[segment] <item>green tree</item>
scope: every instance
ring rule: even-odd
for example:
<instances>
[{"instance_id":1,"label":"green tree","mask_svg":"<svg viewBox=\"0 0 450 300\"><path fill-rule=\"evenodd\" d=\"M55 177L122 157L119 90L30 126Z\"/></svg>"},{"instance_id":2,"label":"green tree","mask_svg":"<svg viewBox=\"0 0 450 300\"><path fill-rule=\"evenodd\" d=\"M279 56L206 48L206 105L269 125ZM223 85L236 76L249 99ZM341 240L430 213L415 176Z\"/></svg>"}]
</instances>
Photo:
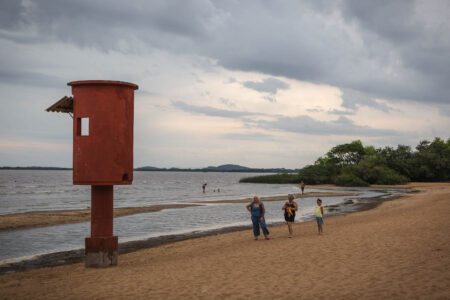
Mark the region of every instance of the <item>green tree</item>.
<instances>
[{"instance_id":1,"label":"green tree","mask_svg":"<svg viewBox=\"0 0 450 300\"><path fill-rule=\"evenodd\" d=\"M365 150L361 141L357 140L350 143L338 145L332 148L326 155L337 165L342 167L345 166L357 164L363 157L365 153Z\"/></svg>"},{"instance_id":2,"label":"green tree","mask_svg":"<svg viewBox=\"0 0 450 300\"><path fill-rule=\"evenodd\" d=\"M397 150L391 147L387 147L377 150L377 154L386 166L390 168L400 174L409 178L411 178L414 170L413 160L414 156L410 146L398 145Z\"/></svg>"},{"instance_id":3,"label":"green tree","mask_svg":"<svg viewBox=\"0 0 450 300\"><path fill-rule=\"evenodd\" d=\"M437 137L431 142L425 140L420 142L418 146L416 147L417 151L414 156L413 164L415 168L413 175L413 180L424 181L435 181L450 180L450 153L449 140L445 141Z\"/></svg>"},{"instance_id":4,"label":"green tree","mask_svg":"<svg viewBox=\"0 0 450 300\"><path fill-rule=\"evenodd\" d=\"M398 144L397 148L387 147L376 149L372 146L364 146L360 140L335 146L323 156L317 159L313 165L309 165L300 170L297 178L309 184L332 183L349 186L363 186L369 184L397 184L404 183L410 180L419 181L441 181L450 180L450 139L444 140L440 138L436 138L431 142L427 140L420 141L414 150L409 146ZM286 176L282 175L271 175L258 178L250 178L248 182L288 182L297 180L295 175Z\"/></svg>"},{"instance_id":5,"label":"green tree","mask_svg":"<svg viewBox=\"0 0 450 300\"><path fill-rule=\"evenodd\" d=\"M371 184L400 184L408 182L409 178L388 167L384 162L384 158L377 156L372 156L370 157L366 157L358 163L358 164L354 169L354 174L364 181Z\"/></svg>"},{"instance_id":6,"label":"green tree","mask_svg":"<svg viewBox=\"0 0 450 300\"><path fill-rule=\"evenodd\" d=\"M377 151L374 146L368 145L370 146L365 146L364 149L364 156L373 156L377 155Z\"/></svg>"}]
</instances>

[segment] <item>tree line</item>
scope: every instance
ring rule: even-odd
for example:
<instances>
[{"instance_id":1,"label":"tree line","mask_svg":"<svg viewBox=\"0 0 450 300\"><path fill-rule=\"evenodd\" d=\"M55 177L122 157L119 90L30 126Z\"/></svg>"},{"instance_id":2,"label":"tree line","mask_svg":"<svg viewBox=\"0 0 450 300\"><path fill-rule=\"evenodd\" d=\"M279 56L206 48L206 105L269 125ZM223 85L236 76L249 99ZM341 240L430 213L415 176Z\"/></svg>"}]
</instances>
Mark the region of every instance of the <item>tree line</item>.
<instances>
[{"instance_id":1,"label":"tree line","mask_svg":"<svg viewBox=\"0 0 450 300\"><path fill-rule=\"evenodd\" d=\"M360 140L356 140L349 143L337 145L330 150L323 156L317 159L314 164L306 166L296 174L287 175L281 174L248 178L242 180L242 182L291 183L297 183L302 180L307 184L334 184L344 186L366 186L372 184L402 184L411 181L425 181L429 182L450 180L450 139L444 140L436 137L433 141L423 140L413 149L409 146L399 144L396 148L390 147L376 148L372 146L364 146Z\"/></svg>"}]
</instances>

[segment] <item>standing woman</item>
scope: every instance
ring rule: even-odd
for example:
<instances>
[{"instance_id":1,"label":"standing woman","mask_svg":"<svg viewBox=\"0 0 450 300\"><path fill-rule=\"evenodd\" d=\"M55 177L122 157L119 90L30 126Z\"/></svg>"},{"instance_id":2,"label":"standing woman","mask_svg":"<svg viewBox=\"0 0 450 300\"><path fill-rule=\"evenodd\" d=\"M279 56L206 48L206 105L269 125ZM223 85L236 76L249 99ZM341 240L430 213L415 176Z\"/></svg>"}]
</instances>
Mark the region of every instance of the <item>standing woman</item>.
<instances>
[{"instance_id":1,"label":"standing woman","mask_svg":"<svg viewBox=\"0 0 450 300\"><path fill-rule=\"evenodd\" d=\"M296 202L294 201L294 197L291 193L288 196L288 201L283 205L282 210L284 210L284 217L287 224L288 225L289 235L288 237L291 238L293 234L293 224L295 220L296 211L298 210L298 206Z\"/></svg>"},{"instance_id":2,"label":"standing woman","mask_svg":"<svg viewBox=\"0 0 450 300\"><path fill-rule=\"evenodd\" d=\"M269 240L269 232L266 225L264 216L265 214L265 209L263 204L256 195L255 197L254 195L253 201L245 207L251 214L251 218L253 226L253 232L255 241L256 240L258 240L258 236L260 235L260 226L262 230L266 240Z\"/></svg>"}]
</instances>

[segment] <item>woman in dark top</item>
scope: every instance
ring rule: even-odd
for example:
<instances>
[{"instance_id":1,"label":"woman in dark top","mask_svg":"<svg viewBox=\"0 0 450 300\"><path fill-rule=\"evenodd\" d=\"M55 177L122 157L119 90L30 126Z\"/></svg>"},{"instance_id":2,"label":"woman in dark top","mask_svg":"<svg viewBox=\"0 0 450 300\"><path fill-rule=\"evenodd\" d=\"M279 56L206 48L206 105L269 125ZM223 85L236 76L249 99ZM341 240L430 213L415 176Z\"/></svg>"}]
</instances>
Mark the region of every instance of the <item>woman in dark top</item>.
<instances>
[{"instance_id":1,"label":"woman in dark top","mask_svg":"<svg viewBox=\"0 0 450 300\"><path fill-rule=\"evenodd\" d=\"M295 220L296 211L298 210L298 206L296 202L294 201L294 197L291 193L288 196L288 201L283 205L282 210L284 210L284 217L286 222L288 226L289 236L287 237L291 238L293 234L293 224Z\"/></svg>"},{"instance_id":2,"label":"woman in dark top","mask_svg":"<svg viewBox=\"0 0 450 300\"><path fill-rule=\"evenodd\" d=\"M262 230L266 240L269 240L269 232L266 225L264 216L265 214L265 209L263 204L256 195L255 197L254 195L253 201L245 207L251 214L251 218L253 226L253 229L254 239L257 240L260 234L260 226Z\"/></svg>"}]
</instances>

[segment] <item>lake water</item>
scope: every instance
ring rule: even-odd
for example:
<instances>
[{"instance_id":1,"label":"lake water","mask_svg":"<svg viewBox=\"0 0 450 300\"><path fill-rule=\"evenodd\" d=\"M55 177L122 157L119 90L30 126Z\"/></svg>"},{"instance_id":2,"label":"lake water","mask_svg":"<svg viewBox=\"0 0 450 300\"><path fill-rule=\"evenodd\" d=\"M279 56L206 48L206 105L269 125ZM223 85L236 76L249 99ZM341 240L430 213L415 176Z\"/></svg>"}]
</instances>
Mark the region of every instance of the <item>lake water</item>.
<instances>
[{"instance_id":1,"label":"lake water","mask_svg":"<svg viewBox=\"0 0 450 300\"><path fill-rule=\"evenodd\" d=\"M299 189L297 185L259 184L238 183L240 178L258 175L253 173L209 173L187 172L135 172L133 186L115 186L114 207L148 206L155 204L182 203L227 199L239 199L256 195L265 196L286 195L290 193L298 193ZM85 208L90 206L90 186L72 186L72 171L34 171L0 170L0 214L34 211L41 211ZM137 214L114 219L114 234L119 236L119 242L123 242L175 234L251 224L249 216L242 203L236 204L222 204L216 203L202 206L163 210L158 212ZM12 260L18 260L35 255L84 248L84 238L90 234L89 222L76 224L62 225L0 232L0 263ZM267 212L266 219L268 224L283 222L283 215L281 209L284 201L265 202ZM299 200L301 209L298 220L302 221L312 217L316 199L311 197ZM365 189L357 189L360 198L368 198L382 195L389 193ZM350 197L323 197L325 205L339 204ZM207 183L206 193L202 192L202 183ZM307 193L322 190L306 188Z\"/></svg>"},{"instance_id":2,"label":"lake water","mask_svg":"<svg viewBox=\"0 0 450 300\"><path fill-rule=\"evenodd\" d=\"M296 185L283 185L239 184L239 178L260 175L253 173L172 172L134 172L134 180L132 185L114 186L114 207L127 207L146 206L155 204L182 203L193 201L229 199L235 199L257 195L281 195L300 191ZM72 185L72 171L37 171L15 170L0 170L0 214L32 211L74 209L81 209L90 206L90 186ZM207 183L206 193L201 192L203 183Z\"/></svg>"}]
</instances>

